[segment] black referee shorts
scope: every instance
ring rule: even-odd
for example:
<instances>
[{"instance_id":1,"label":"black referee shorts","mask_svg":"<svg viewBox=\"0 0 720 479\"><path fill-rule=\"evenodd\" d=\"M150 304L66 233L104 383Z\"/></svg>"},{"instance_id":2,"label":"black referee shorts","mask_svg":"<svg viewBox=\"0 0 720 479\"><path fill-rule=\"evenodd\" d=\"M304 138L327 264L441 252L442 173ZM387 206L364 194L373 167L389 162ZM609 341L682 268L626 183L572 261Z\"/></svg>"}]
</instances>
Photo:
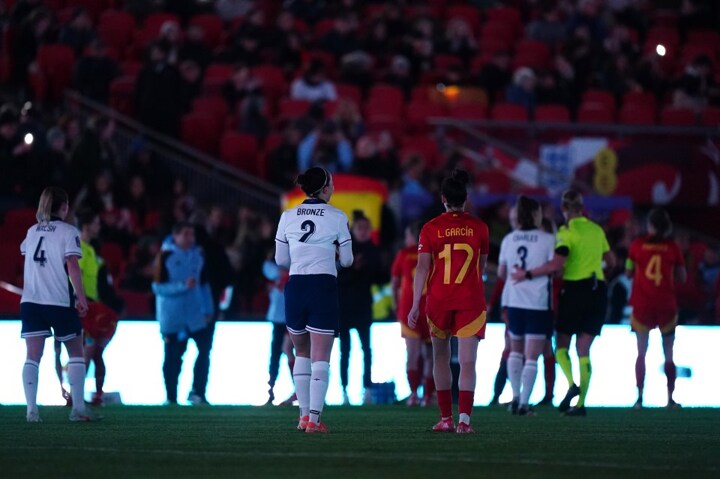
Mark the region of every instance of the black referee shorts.
<instances>
[{"instance_id":1,"label":"black referee shorts","mask_svg":"<svg viewBox=\"0 0 720 479\"><path fill-rule=\"evenodd\" d=\"M580 280L578 281L564 281L560 296L556 328L557 332L570 335L584 333L594 336L599 336L605 319L607 304L607 291L606 282L593 279Z\"/></svg>"}]
</instances>

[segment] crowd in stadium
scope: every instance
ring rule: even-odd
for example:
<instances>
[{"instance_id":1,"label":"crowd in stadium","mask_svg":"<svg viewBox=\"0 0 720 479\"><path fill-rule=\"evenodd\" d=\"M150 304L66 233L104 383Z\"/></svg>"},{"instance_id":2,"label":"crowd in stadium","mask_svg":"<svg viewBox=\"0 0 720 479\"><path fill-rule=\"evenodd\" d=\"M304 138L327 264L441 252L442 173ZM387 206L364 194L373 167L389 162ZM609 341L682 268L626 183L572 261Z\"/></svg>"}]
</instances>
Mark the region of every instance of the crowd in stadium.
<instances>
[{"instance_id":1,"label":"crowd in stadium","mask_svg":"<svg viewBox=\"0 0 720 479\"><path fill-rule=\"evenodd\" d=\"M718 6L712 1L577 0L414 2L307 1L303 0L132 1L19 0L0 2L0 23L3 27L1 76L7 102L0 110L0 210L4 216L2 245L21 239L11 229L15 216L34 206L45 185L57 184L69 191L73 212L87 208L99 214L102 226L97 246L119 291L150 293L160 246L176 223L187 220L196 226L197 241L204 249L216 305L227 286L235 286L230 316L264 315L268 300L263 264L274 249L276 220L245 205L199 204L193 194L193 186L174 176L139 136L123 155L114 145L115 121L102 116L85 119L63 109L65 88L132 116L156 132L172 137L284 189L291 188L298 173L312 166L373 177L387 184L390 195L381 226L378 283L389 283L391 262L402 241L404 226L439 213L439 180L464 160L458 151L416 146L433 130L425 123L429 116L612 123L682 125L716 125L720 117ZM686 259L689 281L677 287L682 323L720 322L720 258L717 244L680 229L677 237ZM611 302L607 322L622 321L627 294L621 278L630 243L645 228L641 217L618 210L603 221L611 247L621 262L609 273ZM510 203L503 202L475 211L489 224L491 273L503 238L510 230ZM437 105L432 95L454 85L470 93L463 104ZM404 195L426 198L426 207L413 211L402 209ZM3 264L3 279L19 285L22 271ZM544 204L545 218L560 224L560 212Z\"/></svg>"}]
</instances>

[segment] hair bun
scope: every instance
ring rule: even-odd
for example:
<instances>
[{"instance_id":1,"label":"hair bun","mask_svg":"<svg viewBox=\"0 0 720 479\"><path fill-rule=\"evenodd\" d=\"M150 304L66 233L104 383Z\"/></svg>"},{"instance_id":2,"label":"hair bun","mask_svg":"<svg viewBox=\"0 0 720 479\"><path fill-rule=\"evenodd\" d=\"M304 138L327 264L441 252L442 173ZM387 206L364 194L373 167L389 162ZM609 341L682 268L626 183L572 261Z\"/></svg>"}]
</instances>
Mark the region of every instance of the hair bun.
<instances>
[{"instance_id":1,"label":"hair bun","mask_svg":"<svg viewBox=\"0 0 720 479\"><path fill-rule=\"evenodd\" d=\"M469 182L469 176L467 172L463 170L459 169L455 169L452 173L452 179L466 186Z\"/></svg>"}]
</instances>

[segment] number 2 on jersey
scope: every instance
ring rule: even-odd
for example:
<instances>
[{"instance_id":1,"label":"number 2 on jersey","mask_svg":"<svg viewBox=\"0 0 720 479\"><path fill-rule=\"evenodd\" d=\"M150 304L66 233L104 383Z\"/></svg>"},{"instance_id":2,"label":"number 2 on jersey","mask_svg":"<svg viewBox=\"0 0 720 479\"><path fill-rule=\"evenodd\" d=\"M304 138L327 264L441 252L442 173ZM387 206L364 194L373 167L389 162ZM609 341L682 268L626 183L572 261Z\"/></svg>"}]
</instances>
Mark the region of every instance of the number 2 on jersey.
<instances>
[{"instance_id":1,"label":"number 2 on jersey","mask_svg":"<svg viewBox=\"0 0 720 479\"><path fill-rule=\"evenodd\" d=\"M454 281L455 284L461 284L469 268L474 256L474 252L471 246L466 243L456 243L451 246L450 244L445 244L442 250L438 256L439 258L444 260L444 273L443 284L450 284L451 280L451 251L463 251L467 253L467 255L463 265Z\"/></svg>"},{"instance_id":2,"label":"number 2 on jersey","mask_svg":"<svg viewBox=\"0 0 720 479\"><path fill-rule=\"evenodd\" d=\"M663 278L661 269L662 263L662 257L658 254L654 254L656 255L652 255L645 269L645 276L651 281L653 281L656 287L659 287L661 283Z\"/></svg>"},{"instance_id":3,"label":"number 2 on jersey","mask_svg":"<svg viewBox=\"0 0 720 479\"><path fill-rule=\"evenodd\" d=\"M41 266L44 266L47 260L44 249L42 249L42 245L44 240L44 236L40 236L37 246L33 255L33 261L40 263Z\"/></svg>"},{"instance_id":4,"label":"number 2 on jersey","mask_svg":"<svg viewBox=\"0 0 720 479\"><path fill-rule=\"evenodd\" d=\"M301 242L306 242L310 237L315 232L316 226L314 222L310 220L305 220L301 225L301 230L306 233L298 240Z\"/></svg>"}]
</instances>

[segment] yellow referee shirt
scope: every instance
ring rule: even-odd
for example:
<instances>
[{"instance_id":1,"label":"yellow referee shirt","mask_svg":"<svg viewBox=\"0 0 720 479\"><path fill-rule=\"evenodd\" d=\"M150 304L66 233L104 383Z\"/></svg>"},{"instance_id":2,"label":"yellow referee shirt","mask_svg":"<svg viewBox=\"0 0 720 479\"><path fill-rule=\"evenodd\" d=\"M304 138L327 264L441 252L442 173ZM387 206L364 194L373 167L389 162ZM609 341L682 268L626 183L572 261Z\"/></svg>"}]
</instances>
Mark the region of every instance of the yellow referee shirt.
<instances>
[{"instance_id":1,"label":"yellow referee shirt","mask_svg":"<svg viewBox=\"0 0 720 479\"><path fill-rule=\"evenodd\" d=\"M560 228L556 237L556 249L566 247L569 252L564 265L563 280L574 281L588 279L595 275L598 280L605 280L602 266L603 254L610 250L604 231L600 226L585 217L581 216L572 219L565 225Z\"/></svg>"},{"instance_id":2,"label":"yellow referee shirt","mask_svg":"<svg viewBox=\"0 0 720 479\"><path fill-rule=\"evenodd\" d=\"M83 288L87 298L91 300L98 300L98 273L103 261L98 257L94 248L88 243L81 241L82 258L78 261L82 274Z\"/></svg>"}]
</instances>

